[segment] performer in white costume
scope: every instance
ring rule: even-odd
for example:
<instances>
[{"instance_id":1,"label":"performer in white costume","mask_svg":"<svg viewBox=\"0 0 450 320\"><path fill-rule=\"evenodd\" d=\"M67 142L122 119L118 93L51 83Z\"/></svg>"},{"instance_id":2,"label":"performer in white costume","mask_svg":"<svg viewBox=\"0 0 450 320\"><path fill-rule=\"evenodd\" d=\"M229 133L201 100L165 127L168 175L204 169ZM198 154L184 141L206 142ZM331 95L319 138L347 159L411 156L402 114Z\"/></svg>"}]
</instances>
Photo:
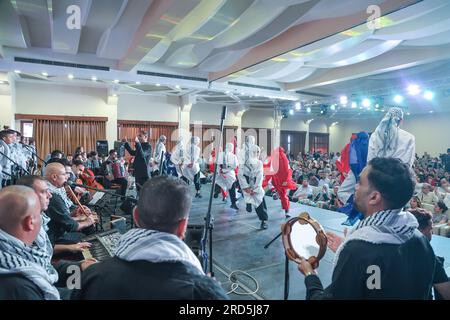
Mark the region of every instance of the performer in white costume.
<instances>
[{"instance_id":1,"label":"performer in white costume","mask_svg":"<svg viewBox=\"0 0 450 320\"><path fill-rule=\"evenodd\" d=\"M153 165L153 169L152 176L154 176L160 174L159 169L162 160L164 163L164 156L166 152L166 148L165 144L167 139L165 135L161 135L157 143L155 148L155 152L153 158L154 158ZM164 154L164 155L161 154L165 153Z\"/></svg>"},{"instance_id":2,"label":"performer in white costume","mask_svg":"<svg viewBox=\"0 0 450 320\"><path fill-rule=\"evenodd\" d=\"M415 137L410 133L400 128L404 115L402 109L394 107L390 108L373 133L370 137L367 162L376 157L390 157L397 158L412 168L415 157Z\"/></svg>"},{"instance_id":3,"label":"performer in white costume","mask_svg":"<svg viewBox=\"0 0 450 320\"><path fill-rule=\"evenodd\" d=\"M195 198L201 198L200 189L200 168L199 164L200 152L201 151L198 146L200 142L200 138L196 136L193 136L190 143L185 151L185 155L183 164L182 169L182 176L189 181L193 182L195 186L196 192Z\"/></svg>"},{"instance_id":4,"label":"performer in white costume","mask_svg":"<svg viewBox=\"0 0 450 320\"><path fill-rule=\"evenodd\" d=\"M245 201L247 204L247 211L250 212L253 205L256 209L256 213L261 221L260 229L267 229L267 223L268 217L266 204L264 200L264 189L262 188L263 176L263 164L259 159L260 148L256 145L251 145L248 156L244 155L248 161L246 162L240 163L239 167L238 176L240 185Z\"/></svg>"},{"instance_id":5,"label":"performer in white costume","mask_svg":"<svg viewBox=\"0 0 450 320\"><path fill-rule=\"evenodd\" d=\"M175 166L178 177L180 178L183 176L182 171L183 164L185 159L185 153L183 139L182 137L179 137L175 146L173 150L173 152L171 156L171 161Z\"/></svg>"},{"instance_id":6,"label":"performer in white costume","mask_svg":"<svg viewBox=\"0 0 450 320\"><path fill-rule=\"evenodd\" d=\"M225 191L229 191L230 197L232 203L230 207L236 210L240 209L236 206L236 174L235 170L238 166L238 160L236 156L233 152L234 147L233 143L227 143L226 145L225 152L220 152L217 163L219 166L218 173L216 179L217 185L221 187Z\"/></svg>"}]
</instances>

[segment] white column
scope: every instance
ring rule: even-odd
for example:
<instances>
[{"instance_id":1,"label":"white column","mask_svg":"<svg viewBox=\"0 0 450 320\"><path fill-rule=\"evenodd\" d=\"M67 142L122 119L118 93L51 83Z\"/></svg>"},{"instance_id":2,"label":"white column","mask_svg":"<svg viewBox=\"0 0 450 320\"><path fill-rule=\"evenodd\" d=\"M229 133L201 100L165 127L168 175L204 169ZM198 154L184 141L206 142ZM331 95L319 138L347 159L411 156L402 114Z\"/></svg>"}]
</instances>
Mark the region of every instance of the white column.
<instances>
[{"instance_id":1,"label":"white column","mask_svg":"<svg viewBox=\"0 0 450 320\"><path fill-rule=\"evenodd\" d=\"M107 114L108 120L106 124L106 138L108 142L108 148L111 149L114 147L114 142L118 140L117 133L118 128L117 123L118 101L120 96L116 95L115 97L112 91L108 90L107 95L106 101L108 106Z\"/></svg>"},{"instance_id":2,"label":"white column","mask_svg":"<svg viewBox=\"0 0 450 320\"><path fill-rule=\"evenodd\" d=\"M306 127L306 131L305 148L305 153L309 153L309 140L310 126L311 122L315 119L310 119L305 121Z\"/></svg>"},{"instance_id":3,"label":"white column","mask_svg":"<svg viewBox=\"0 0 450 320\"><path fill-rule=\"evenodd\" d=\"M283 118L282 114L281 114L280 110L275 110L274 113L274 124L272 140L272 149L278 148L280 146L281 134L281 122Z\"/></svg>"},{"instance_id":4,"label":"white column","mask_svg":"<svg viewBox=\"0 0 450 320\"><path fill-rule=\"evenodd\" d=\"M231 107L234 108L230 111L235 114L235 118L236 122L235 123L237 126L236 136L237 140L237 146L239 147L243 144L242 135L242 118L244 114L248 109L249 111L249 106L244 104L235 107Z\"/></svg>"},{"instance_id":5,"label":"white column","mask_svg":"<svg viewBox=\"0 0 450 320\"><path fill-rule=\"evenodd\" d=\"M185 95L178 98L178 107L179 105L178 114L178 121L179 123L177 137L171 137L175 140L180 136L187 138L189 137L190 125L190 112L194 103L197 101L195 95Z\"/></svg>"}]
</instances>

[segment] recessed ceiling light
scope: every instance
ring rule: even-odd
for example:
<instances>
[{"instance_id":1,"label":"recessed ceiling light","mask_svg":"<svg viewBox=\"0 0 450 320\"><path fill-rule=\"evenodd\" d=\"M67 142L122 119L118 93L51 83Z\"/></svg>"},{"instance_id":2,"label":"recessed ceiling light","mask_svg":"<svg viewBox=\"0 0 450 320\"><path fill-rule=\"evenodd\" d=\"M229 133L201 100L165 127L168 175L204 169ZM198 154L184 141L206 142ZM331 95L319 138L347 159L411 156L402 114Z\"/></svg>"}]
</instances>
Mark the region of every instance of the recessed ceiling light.
<instances>
[{"instance_id":1,"label":"recessed ceiling light","mask_svg":"<svg viewBox=\"0 0 450 320\"><path fill-rule=\"evenodd\" d=\"M400 95L396 95L394 98L394 102L399 103L401 103L403 101L403 97Z\"/></svg>"},{"instance_id":2,"label":"recessed ceiling light","mask_svg":"<svg viewBox=\"0 0 450 320\"><path fill-rule=\"evenodd\" d=\"M296 110L300 110L301 108L301 103L300 102L296 102L295 105Z\"/></svg>"},{"instance_id":3,"label":"recessed ceiling light","mask_svg":"<svg viewBox=\"0 0 450 320\"><path fill-rule=\"evenodd\" d=\"M19 70L15 70L13 71L17 74L20 74L22 72Z\"/></svg>"},{"instance_id":4,"label":"recessed ceiling light","mask_svg":"<svg viewBox=\"0 0 450 320\"><path fill-rule=\"evenodd\" d=\"M136 81L135 83L136 85L140 85L142 83L140 81Z\"/></svg>"},{"instance_id":5,"label":"recessed ceiling light","mask_svg":"<svg viewBox=\"0 0 450 320\"><path fill-rule=\"evenodd\" d=\"M155 85L158 86L158 87L162 85L158 83Z\"/></svg>"},{"instance_id":6,"label":"recessed ceiling light","mask_svg":"<svg viewBox=\"0 0 450 320\"><path fill-rule=\"evenodd\" d=\"M117 79L113 80L113 82L117 84L118 82L119 84L119 80Z\"/></svg>"},{"instance_id":7,"label":"recessed ceiling light","mask_svg":"<svg viewBox=\"0 0 450 320\"><path fill-rule=\"evenodd\" d=\"M311 113L311 108L309 106L307 109L307 113Z\"/></svg>"},{"instance_id":8,"label":"recessed ceiling light","mask_svg":"<svg viewBox=\"0 0 450 320\"><path fill-rule=\"evenodd\" d=\"M97 77L96 76L92 76L91 79L93 81L97 81Z\"/></svg>"},{"instance_id":9,"label":"recessed ceiling light","mask_svg":"<svg viewBox=\"0 0 450 320\"><path fill-rule=\"evenodd\" d=\"M72 74L68 74L68 78L71 79L75 78L74 77L74 75Z\"/></svg>"},{"instance_id":10,"label":"recessed ceiling light","mask_svg":"<svg viewBox=\"0 0 450 320\"><path fill-rule=\"evenodd\" d=\"M290 115L293 115L294 114L294 110L292 109L290 109L289 112Z\"/></svg>"},{"instance_id":11,"label":"recessed ceiling light","mask_svg":"<svg viewBox=\"0 0 450 320\"><path fill-rule=\"evenodd\" d=\"M424 98L428 100L432 100L434 96L434 93L430 91L426 91L424 94Z\"/></svg>"},{"instance_id":12,"label":"recessed ceiling light","mask_svg":"<svg viewBox=\"0 0 450 320\"><path fill-rule=\"evenodd\" d=\"M117 97L117 94L113 94L113 97Z\"/></svg>"},{"instance_id":13,"label":"recessed ceiling light","mask_svg":"<svg viewBox=\"0 0 450 320\"><path fill-rule=\"evenodd\" d=\"M178 85L175 86L176 89L180 89L180 86Z\"/></svg>"},{"instance_id":14,"label":"recessed ceiling light","mask_svg":"<svg viewBox=\"0 0 450 320\"><path fill-rule=\"evenodd\" d=\"M346 105L348 103L348 99L347 96L343 95L345 96L341 96L340 99L340 103L344 105Z\"/></svg>"},{"instance_id":15,"label":"recessed ceiling light","mask_svg":"<svg viewBox=\"0 0 450 320\"><path fill-rule=\"evenodd\" d=\"M406 114L409 116L411 113L407 112Z\"/></svg>"},{"instance_id":16,"label":"recessed ceiling light","mask_svg":"<svg viewBox=\"0 0 450 320\"><path fill-rule=\"evenodd\" d=\"M431 110L430 109L429 113L433 113L435 111Z\"/></svg>"},{"instance_id":17,"label":"recessed ceiling light","mask_svg":"<svg viewBox=\"0 0 450 320\"><path fill-rule=\"evenodd\" d=\"M45 72L40 73L42 74L42 76L46 77L49 75L47 74L49 73Z\"/></svg>"},{"instance_id":18,"label":"recessed ceiling light","mask_svg":"<svg viewBox=\"0 0 450 320\"><path fill-rule=\"evenodd\" d=\"M5 82L1 80L0 79L0 84L4 84Z\"/></svg>"},{"instance_id":19,"label":"recessed ceiling light","mask_svg":"<svg viewBox=\"0 0 450 320\"><path fill-rule=\"evenodd\" d=\"M226 92L225 90L225 94L229 94L231 92L227 90Z\"/></svg>"}]
</instances>

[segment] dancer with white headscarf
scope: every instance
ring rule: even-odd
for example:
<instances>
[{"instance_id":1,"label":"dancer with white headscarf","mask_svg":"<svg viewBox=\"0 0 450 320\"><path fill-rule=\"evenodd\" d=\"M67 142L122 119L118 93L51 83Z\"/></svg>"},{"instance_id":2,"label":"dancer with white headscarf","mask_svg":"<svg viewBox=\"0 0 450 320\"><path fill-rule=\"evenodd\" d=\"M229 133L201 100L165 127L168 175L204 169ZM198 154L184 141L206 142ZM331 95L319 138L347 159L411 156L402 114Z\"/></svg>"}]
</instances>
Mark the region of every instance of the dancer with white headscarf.
<instances>
[{"instance_id":1,"label":"dancer with white headscarf","mask_svg":"<svg viewBox=\"0 0 450 320\"><path fill-rule=\"evenodd\" d=\"M152 164L153 166L152 177L158 175L162 174L162 172L158 172L162 161L164 163L165 156L164 158L164 156L166 152L166 148L165 144L167 139L165 135L161 135L159 138L157 143L155 147L155 152L153 158L154 159ZM163 167L162 171L164 171L164 165L163 163Z\"/></svg>"},{"instance_id":2,"label":"dancer with white headscarf","mask_svg":"<svg viewBox=\"0 0 450 320\"><path fill-rule=\"evenodd\" d=\"M199 161L201 149L198 146L200 142L200 138L196 136L191 137L191 141L186 150L186 153L184 159L185 160L182 167L182 176L189 181L194 183L196 191L195 198L201 198L200 189L200 170Z\"/></svg>"},{"instance_id":3,"label":"dancer with white headscarf","mask_svg":"<svg viewBox=\"0 0 450 320\"><path fill-rule=\"evenodd\" d=\"M410 133L400 128L404 115L402 109L395 107L390 108L373 133L370 137L367 162L376 157L390 157L397 158L412 168L415 157L415 137Z\"/></svg>"},{"instance_id":4,"label":"dancer with white headscarf","mask_svg":"<svg viewBox=\"0 0 450 320\"><path fill-rule=\"evenodd\" d=\"M173 150L170 160L175 166L177 174L177 175L180 179L183 176L182 169L185 157L185 152L184 148L183 137L180 136L177 140L176 144Z\"/></svg>"},{"instance_id":5,"label":"dancer with white headscarf","mask_svg":"<svg viewBox=\"0 0 450 320\"><path fill-rule=\"evenodd\" d=\"M219 165L219 169L218 174L216 180L217 185L221 187L225 192L229 190L230 198L232 203L230 207L238 211L239 209L236 204L236 174L235 170L238 166L238 160L235 154L233 153L234 145L233 143L227 143L225 148L225 152L222 152L219 154L217 164Z\"/></svg>"},{"instance_id":6,"label":"dancer with white headscarf","mask_svg":"<svg viewBox=\"0 0 450 320\"><path fill-rule=\"evenodd\" d=\"M238 174L239 182L245 201L247 204L246 212L251 212L253 205L256 209L256 212L261 222L260 229L268 229L267 223L268 217L266 204L264 200L264 190L262 186L263 180L263 163L259 160L260 148L256 145L251 145L248 155L244 155L248 160L240 164Z\"/></svg>"}]
</instances>

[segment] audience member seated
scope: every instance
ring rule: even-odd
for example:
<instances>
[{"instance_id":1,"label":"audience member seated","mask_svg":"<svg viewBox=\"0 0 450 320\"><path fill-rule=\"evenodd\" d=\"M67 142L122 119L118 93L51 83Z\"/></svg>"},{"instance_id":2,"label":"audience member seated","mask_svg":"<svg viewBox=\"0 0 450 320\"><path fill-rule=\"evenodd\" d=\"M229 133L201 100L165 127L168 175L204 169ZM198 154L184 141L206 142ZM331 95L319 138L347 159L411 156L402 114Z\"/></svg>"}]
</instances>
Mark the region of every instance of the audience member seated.
<instances>
[{"instance_id":1,"label":"audience member seated","mask_svg":"<svg viewBox=\"0 0 450 320\"><path fill-rule=\"evenodd\" d=\"M436 300L450 300L450 280L447 275L444 268L444 258L442 257L436 256L436 261L433 280L434 298ZM433 227L432 216L429 212L423 209L418 208L408 210L416 217L419 224L418 228L430 242L432 238L432 231Z\"/></svg>"},{"instance_id":2,"label":"audience member seated","mask_svg":"<svg viewBox=\"0 0 450 320\"><path fill-rule=\"evenodd\" d=\"M82 275L81 289L74 292L73 299L179 299L183 300L200 299L227 299L225 292L216 281L205 275L199 261L192 251L182 240L185 235L190 207L192 200L189 188L184 182L163 176L159 176L149 180L144 184L138 204L133 213L138 228L130 230L122 236L113 258L93 265Z\"/></svg>"},{"instance_id":3,"label":"audience member seated","mask_svg":"<svg viewBox=\"0 0 450 320\"><path fill-rule=\"evenodd\" d=\"M98 154L96 151L92 151L87 155L86 168L87 168L91 170L94 174L94 175L98 175L100 174L101 164L101 159L99 159Z\"/></svg>"},{"instance_id":4,"label":"audience member seated","mask_svg":"<svg viewBox=\"0 0 450 320\"><path fill-rule=\"evenodd\" d=\"M448 209L444 202L441 200L440 200L434 205L433 218L432 217L433 224L446 224L448 221Z\"/></svg>"},{"instance_id":5,"label":"audience member seated","mask_svg":"<svg viewBox=\"0 0 450 320\"><path fill-rule=\"evenodd\" d=\"M418 193L417 196L420 200L422 204L428 204L433 205L437 203L438 199L436 195L432 192L432 188L430 184L427 183L423 183L421 192Z\"/></svg>"},{"instance_id":6,"label":"audience member seated","mask_svg":"<svg viewBox=\"0 0 450 320\"><path fill-rule=\"evenodd\" d=\"M126 195L127 185L128 187L128 181L126 177L126 172L125 168L123 164L118 157L117 152L114 148L109 151L109 156L106 161L102 165L102 172L106 179L104 181L104 186L110 189L112 184L116 184L120 185L120 194L124 196Z\"/></svg>"},{"instance_id":7,"label":"audience member seated","mask_svg":"<svg viewBox=\"0 0 450 320\"><path fill-rule=\"evenodd\" d=\"M312 198L313 194L313 190L311 186L309 184L307 179L303 179L302 183L294 193L292 196L292 197L291 201L296 202L297 202L304 199Z\"/></svg>"},{"instance_id":8,"label":"audience member seated","mask_svg":"<svg viewBox=\"0 0 450 320\"><path fill-rule=\"evenodd\" d=\"M33 245L38 236L41 226L41 204L35 193L31 188L23 186L11 186L0 190L0 300L56 300L60 299L59 291L53 285L58 279L57 273L49 263L50 258L47 252Z\"/></svg>"},{"instance_id":9,"label":"audience member seated","mask_svg":"<svg viewBox=\"0 0 450 320\"><path fill-rule=\"evenodd\" d=\"M87 234L94 232L93 226L96 222L97 217L86 207L83 208L88 215L84 215L81 208L74 206L73 202L67 196L64 186L67 180L66 170L62 164L58 163L52 163L47 166L46 177L50 191L52 195L48 209L46 213L51 219L48 225L49 228L48 233L49 237L53 243L63 243L63 244L80 242L84 235L78 232L82 231Z\"/></svg>"}]
</instances>

